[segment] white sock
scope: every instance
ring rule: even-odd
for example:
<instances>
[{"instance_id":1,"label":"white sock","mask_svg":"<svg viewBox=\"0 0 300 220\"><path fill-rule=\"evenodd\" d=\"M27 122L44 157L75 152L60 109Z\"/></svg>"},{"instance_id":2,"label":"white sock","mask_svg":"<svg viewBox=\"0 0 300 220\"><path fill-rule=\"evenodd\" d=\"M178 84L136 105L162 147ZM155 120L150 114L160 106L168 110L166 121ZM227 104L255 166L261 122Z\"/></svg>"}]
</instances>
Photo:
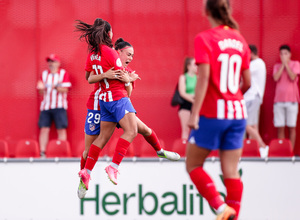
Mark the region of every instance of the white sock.
<instances>
[{"instance_id":1,"label":"white sock","mask_svg":"<svg viewBox=\"0 0 300 220\"><path fill-rule=\"evenodd\" d=\"M88 174L90 175L91 174L91 170L87 169L86 169Z\"/></svg>"},{"instance_id":2,"label":"white sock","mask_svg":"<svg viewBox=\"0 0 300 220\"><path fill-rule=\"evenodd\" d=\"M113 168L118 169L119 165L118 165L115 163L111 162L111 164L110 164Z\"/></svg>"},{"instance_id":3,"label":"white sock","mask_svg":"<svg viewBox=\"0 0 300 220\"><path fill-rule=\"evenodd\" d=\"M156 152L159 154L161 154L165 151L162 149Z\"/></svg>"}]
</instances>

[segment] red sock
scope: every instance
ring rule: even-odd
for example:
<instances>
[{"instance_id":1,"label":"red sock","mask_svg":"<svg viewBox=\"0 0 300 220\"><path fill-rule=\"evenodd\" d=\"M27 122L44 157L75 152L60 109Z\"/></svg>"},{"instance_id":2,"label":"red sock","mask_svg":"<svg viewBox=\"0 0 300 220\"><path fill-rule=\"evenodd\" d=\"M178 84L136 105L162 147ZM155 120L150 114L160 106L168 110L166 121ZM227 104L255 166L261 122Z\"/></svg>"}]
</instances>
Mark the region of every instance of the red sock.
<instances>
[{"instance_id":1,"label":"red sock","mask_svg":"<svg viewBox=\"0 0 300 220\"><path fill-rule=\"evenodd\" d=\"M112 162L118 165L119 165L126 154L127 152L127 150L130 144L131 143L126 140L122 138L119 138L118 142L117 143L116 147L112 160Z\"/></svg>"},{"instance_id":2,"label":"red sock","mask_svg":"<svg viewBox=\"0 0 300 220\"><path fill-rule=\"evenodd\" d=\"M156 137L156 133L152 130L152 132L150 136L144 136L145 140L156 150L154 151L158 151L162 149L162 148L159 141L157 135Z\"/></svg>"},{"instance_id":3,"label":"red sock","mask_svg":"<svg viewBox=\"0 0 300 220\"><path fill-rule=\"evenodd\" d=\"M224 202L221 198L220 194L217 191L215 185L213 181L209 176L203 169L202 167L198 167L190 172L189 174L191 179L195 185L199 192L208 202L210 206L217 210L220 206L224 204Z\"/></svg>"},{"instance_id":4,"label":"red sock","mask_svg":"<svg viewBox=\"0 0 300 220\"><path fill-rule=\"evenodd\" d=\"M89 150L88 156L85 164L85 168L89 170L92 170L94 167L98 159L100 153L102 149L101 149L95 145L92 144Z\"/></svg>"},{"instance_id":5,"label":"red sock","mask_svg":"<svg viewBox=\"0 0 300 220\"><path fill-rule=\"evenodd\" d=\"M83 158L83 155L81 155L81 159L80 164L81 170L84 169L86 161L87 160Z\"/></svg>"},{"instance_id":6,"label":"red sock","mask_svg":"<svg viewBox=\"0 0 300 220\"><path fill-rule=\"evenodd\" d=\"M234 208L238 216L240 208L241 201L243 189L243 184L241 180L239 179L224 179L224 183L227 190L227 196L225 201L230 207Z\"/></svg>"}]
</instances>

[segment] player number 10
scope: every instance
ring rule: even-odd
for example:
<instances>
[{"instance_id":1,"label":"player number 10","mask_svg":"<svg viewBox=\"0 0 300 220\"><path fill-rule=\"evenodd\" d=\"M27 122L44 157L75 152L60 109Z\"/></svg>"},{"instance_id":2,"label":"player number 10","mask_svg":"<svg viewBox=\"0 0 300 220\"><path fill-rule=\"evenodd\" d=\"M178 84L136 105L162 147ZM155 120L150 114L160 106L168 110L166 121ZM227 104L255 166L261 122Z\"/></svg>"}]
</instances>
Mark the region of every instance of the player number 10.
<instances>
[{"instance_id":1,"label":"player number 10","mask_svg":"<svg viewBox=\"0 0 300 220\"><path fill-rule=\"evenodd\" d=\"M230 54L222 53L221 53L218 58L218 61L222 62L221 63L220 84L220 91L223 93L227 93L227 88L233 94L237 93L237 92L239 88L240 70L241 70L242 59L240 55L235 54L231 56L228 55Z\"/></svg>"}]
</instances>

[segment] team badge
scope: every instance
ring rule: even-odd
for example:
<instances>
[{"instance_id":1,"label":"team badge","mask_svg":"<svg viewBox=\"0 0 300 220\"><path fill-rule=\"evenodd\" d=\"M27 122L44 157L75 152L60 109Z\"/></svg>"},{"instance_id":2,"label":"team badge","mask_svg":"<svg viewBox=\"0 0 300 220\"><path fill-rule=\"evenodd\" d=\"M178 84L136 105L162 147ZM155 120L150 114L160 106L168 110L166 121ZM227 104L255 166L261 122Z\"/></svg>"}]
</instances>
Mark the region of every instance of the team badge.
<instances>
[{"instance_id":1,"label":"team badge","mask_svg":"<svg viewBox=\"0 0 300 220\"><path fill-rule=\"evenodd\" d=\"M95 124L91 123L90 125L89 123L89 127L90 131L94 131L95 129Z\"/></svg>"}]
</instances>

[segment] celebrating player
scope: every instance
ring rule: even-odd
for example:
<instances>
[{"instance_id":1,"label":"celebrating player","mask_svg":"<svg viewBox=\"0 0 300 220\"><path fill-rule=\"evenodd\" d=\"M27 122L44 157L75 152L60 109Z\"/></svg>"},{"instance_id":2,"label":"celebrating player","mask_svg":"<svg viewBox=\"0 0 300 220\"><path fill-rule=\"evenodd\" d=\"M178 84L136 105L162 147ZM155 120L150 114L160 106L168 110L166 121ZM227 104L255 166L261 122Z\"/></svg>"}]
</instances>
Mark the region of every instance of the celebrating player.
<instances>
[{"instance_id":1,"label":"celebrating player","mask_svg":"<svg viewBox=\"0 0 300 220\"><path fill-rule=\"evenodd\" d=\"M117 183L118 166L124 157L130 144L137 135L137 125L135 113L136 113L128 97L127 92L125 87L130 85L128 76L125 82L120 81L116 74L115 79L106 79L100 81L101 90L99 94L101 111L100 134L91 145L88 154L84 169L83 169L78 173L87 190L90 178L90 174L96 162L101 151L112 135L118 122L122 127L124 132L118 140L112 161L113 163L107 167L105 169L111 181ZM79 38L84 38L88 44L90 52L88 56L85 68L87 72L95 71L97 75L103 73L114 67L114 70L123 69L121 61L116 51L112 47L112 29L109 23L103 19L97 18L92 26L79 20L75 28L83 34Z\"/></svg>"},{"instance_id":2,"label":"celebrating player","mask_svg":"<svg viewBox=\"0 0 300 220\"><path fill-rule=\"evenodd\" d=\"M94 110L88 110L88 114L86 120L85 130L85 134L86 146L81 159L81 169L84 168L87 156L90 146L100 132L100 112L99 107ZM175 161L180 159L180 156L176 153L164 150L161 145L154 131L148 127L137 117L138 133L142 134L147 142L150 144L157 153L158 156L164 158ZM140 77L132 71L127 65L133 60L134 51L132 46L121 38L119 38L115 43L115 48L120 56L123 66L130 74L130 81L133 82ZM96 75L94 71L90 72L86 77L89 83L95 83L96 87L92 93L88 102L92 104L87 107L90 109L97 104L96 97L97 92L99 88L99 81L100 81L106 78L115 78L115 73L120 80L123 76L120 70L115 71L111 69L106 72L102 74ZM78 189L78 194L79 198L83 198L86 194L86 190L84 185L81 180ZM132 89L132 83L130 86L126 87L128 94L130 94ZM99 124L94 124L96 120ZM91 132L91 126L94 129Z\"/></svg>"},{"instance_id":3,"label":"celebrating player","mask_svg":"<svg viewBox=\"0 0 300 220\"><path fill-rule=\"evenodd\" d=\"M198 79L195 91L195 101L192 108L192 113L189 121L189 125L192 129L187 147L186 162L186 169L199 192L217 212L217 219L237 219L239 212L243 188L238 171L238 163L242 152L243 136L245 131L247 114L242 94L250 87L250 74L249 70L250 52L247 44L245 40L238 31L238 25L231 15L228 0L206 0L206 15L212 27L212 28L197 35L195 39L195 58L198 65ZM213 181L203 168L204 161L211 151L219 148L219 153L225 186L227 190L227 195L224 203L217 191ZM241 75L243 79L240 85L240 79Z\"/></svg>"}]
</instances>

